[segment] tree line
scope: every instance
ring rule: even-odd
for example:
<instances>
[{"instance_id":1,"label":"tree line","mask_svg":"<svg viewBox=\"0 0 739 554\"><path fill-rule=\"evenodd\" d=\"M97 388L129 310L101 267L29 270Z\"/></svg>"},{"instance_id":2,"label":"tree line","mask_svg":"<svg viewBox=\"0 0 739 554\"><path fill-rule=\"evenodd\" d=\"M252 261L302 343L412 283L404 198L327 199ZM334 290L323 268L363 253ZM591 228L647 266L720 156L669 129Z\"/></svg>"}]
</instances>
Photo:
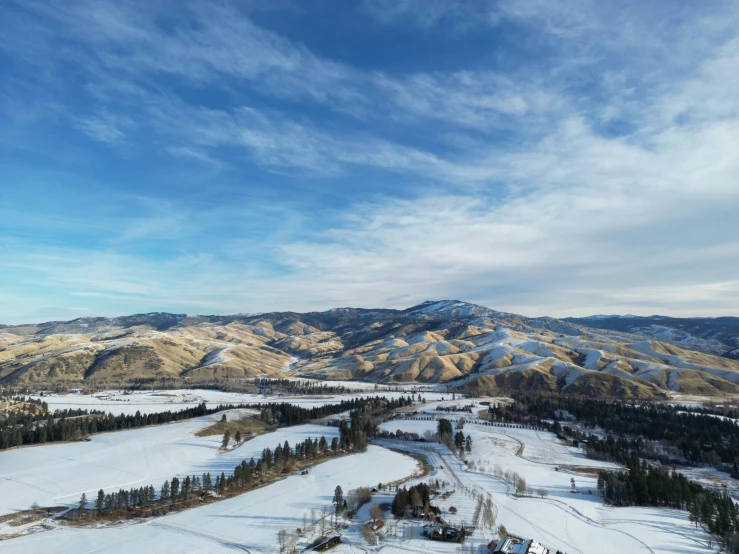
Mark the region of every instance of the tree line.
<instances>
[{"instance_id":1,"label":"tree line","mask_svg":"<svg viewBox=\"0 0 739 554\"><path fill-rule=\"evenodd\" d=\"M423 509L427 513L430 509L430 500L431 496L435 492L425 483L420 483L409 488L403 487L398 488L391 504L391 510L394 516L399 518L405 517L412 511L419 508Z\"/></svg>"},{"instance_id":2,"label":"tree line","mask_svg":"<svg viewBox=\"0 0 739 554\"><path fill-rule=\"evenodd\" d=\"M228 410L239 408L261 409L261 419L282 427L301 424L311 420L361 408L368 404L375 409L386 406L390 408L405 406L412 402L411 396L388 400L382 397L345 400L335 404L306 408L286 403L272 404L252 404L222 405L209 409L205 403L175 412L164 412L142 415L138 410L135 415L115 415L99 411L77 410L58 410L53 414L48 414L41 420L23 419L21 424L17 419L10 419L0 422L0 450L27 445L79 440L96 433L131 429L189 419Z\"/></svg>"},{"instance_id":3,"label":"tree line","mask_svg":"<svg viewBox=\"0 0 739 554\"><path fill-rule=\"evenodd\" d=\"M413 401L411 397L400 397L396 399L376 396L356 398L349 400L343 400L337 404L329 404L307 408L285 402L280 403L258 404L245 405L249 408L261 410L261 419L266 422L280 426L289 426L301 424L309 421L372 405L373 409L380 407L384 411L411 405Z\"/></svg>"},{"instance_id":4,"label":"tree line","mask_svg":"<svg viewBox=\"0 0 739 554\"><path fill-rule=\"evenodd\" d=\"M210 472L185 477L175 476L164 482L157 496L153 486L122 490L106 494L102 489L98 492L93 511L98 515L140 511L147 508L151 508L151 516L165 513L170 509L210 497L221 497L227 494L243 492L263 482L272 476L292 471L295 466L304 462L336 456L345 453L364 451L368 441L363 429L366 411L362 408L351 412L350 420L343 435L327 440L324 435L317 439L308 438L292 446L287 440L271 449L265 448L258 459L244 460L233 468L233 472L213 476ZM84 513L88 498L84 494L80 501L80 514Z\"/></svg>"},{"instance_id":5,"label":"tree line","mask_svg":"<svg viewBox=\"0 0 739 554\"><path fill-rule=\"evenodd\" d=\"M735 504L728 494L709 491L673 470L669 471L663 468L655 467L640 459L636 454L632 454L627 462L627 471L600 471L598 479L598 489L606 501L618 506L660 506L688 510L691 522L704 525L708 531L718 537L723 546L735 554L739 554L739 513Z\"/></svg>"},{"instance_id":6,"label":"tree line","mask_svg":"<svg viewBox=\"0 0 739 554\"><path fill-rule=\"evenodd\" d=\"M519 394L514 396L515 402L510 406L491 406L490 413L494 419L504 419L508 421L529 421L533 419L543 425L542 420L555 420L555 424L564 418L571 417L587 427L593 428L598 427L617 437L629 437L628 443L620 442L619 447L627 447L629 452L636 451L640 456L665 462L676 461L710 465L739 474L736 468L739 461L739 425L712 410L704 408L687 410L683 407L646 401L633 402L595 399L582 397Z\"/></svg>"},{"instance_id":7,"label":"tree line","mask_svg":"<svg viewBox=\"0 0 739 554\"><path fill-rule=\"evenodd\" d=\"M74 440L78 440L95 433L131 429L199 417L235 407L230 405L223 405L216 408L209 408L204 403L188 408L175 412L165 412L143 415L138 411L133 415L120 414L116 415L96 411L78 410L64 410L49 414L43 420L33 421L13 425L7 421L0 424L0 450L17 446Z\"/></svg>"}]
</instances>

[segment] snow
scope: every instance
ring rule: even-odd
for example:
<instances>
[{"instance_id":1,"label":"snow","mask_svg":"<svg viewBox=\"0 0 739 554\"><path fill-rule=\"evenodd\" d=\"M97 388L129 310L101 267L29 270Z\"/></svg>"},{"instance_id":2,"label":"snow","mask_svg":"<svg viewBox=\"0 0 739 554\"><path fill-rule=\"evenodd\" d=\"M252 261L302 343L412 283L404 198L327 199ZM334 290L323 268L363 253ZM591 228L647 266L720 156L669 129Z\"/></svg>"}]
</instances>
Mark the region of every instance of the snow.
<instances>
[{"instance_id":1,"label":"snow","mask_svg":"<svg viewBox=\"0 0 739 554\"><path fill-rule=\"evenodd\" d=\"M433 500L450 524L471 523L477 503L473 493L490 494L498 509L497 523L505 525L509 532L570 554L610 553L693 554L710 552L707 535L689 522L685 511L641 507L617 508L604 506L596 488L597 470L616 465L588 459L583 450L564 444L549 432L515 426L494 426L470 417L469 413L434 413L435 407L477 403L474 410L485 409L476 398L440 401L441 394L424 393L430 401L420 416L384 422L381 429L423 433L435 430L438 417L467 420L462 433L472 437L472 452L466 455L468 466L439 444L381 440L363 453L334 459L314 467L309 475L292 475L272 484L232 498L163 517L98 529L61 527L1 542L3 553L116 553L144 551L162 553L277 552L277 532L303 527L303 517L328 505L337 484L344 490L410 477L416 467L416 461L381 446L425 454L434 468L430 477L412 479L409 484L437 479L449 483L454 492L447 498ZM226 452L219 450L221 436L195 437L196 432L220 418L221 413L172 424L93 436L91 442L50 445L0 452L0 515L28 508L35 500L42 505L74 505L83 491L92 498L100 488L109 491L152 484L158 490L164 480L176 475L229 472L243 459L259 456L263 449L286 441L293 445L307 437L336 436L336 427L312 424L285 428L252 439ZM178 409L207 399L209 405L245 402L291 401L304 406L319 405L377 392L322 396L268 397L200 390L137 393L129 396L111 392L113 400L82 395L43 398L48 402L55 399L67 407L98 405L154 409ZM460 545L431 542L409 532L420 524L416 521L400 521L396 535L388 524L383 531L383 553L456 554ZM335 554L353 554L367 550L355 524L343 532L344 544L331 551ZM503 472L515 472L526 480L532 496L513 495L513 486L502 477ZM467 545L481 547L497 536L492 530L478 528ZM387 491L373 497L375 503L389 502ZM369 504L356 515L360 521L369 518Z\"/></svg>"},{"instance_id":2,"label":"snow","mask_svg":"<svg viewBox=\"0 0 739 554\"><path fill-rule=\"evenodd\" d=\"M234 347L229 345L229 346L220 347L215 349L207 354L204 358L201 363L201 367L206 367L214 365L219 365L227 362L231 360L226 354L227 351Z\"/></svg>"},{"instance_id":3,"label":"snow","mask_svg":"<svg viewBox=\"0 0 739 554\"><path fill-rule=\"evenodd\" d=\"M229 499L149 521L141 524L101 529L60 529L19 538L3 543L3 554L27 554L39 552L54 554L105 552L109 554L137 552L176 553L214 553L239 551L260 552L277 552L277 535L280 530L293 531L303 525L303 517L313 509L319 513L322 508L330 505L335 487L339 484L345 492L361 486L372 486L379 482L401 479L412 474L416 465L415 459L375 446L370 446L366 452L329 461L315 467L309 475L293 475L273 484Z\"/></svg>"},{"instance_id":4,"label":"snow","mask_svg":"<svg viewBox=\"0 0 739 554\"><path fill-rule=\"evenodd\" d=\"M437 500L446 519L452 522L471 522L477 501L463 490L490 493L499 510L498 519L512 534L536 540L551 548L559 549L568 554L593 553L593 545L598 545L598 553L695 553L712 551L707 545L708 536L689 522L686 512L666 509L605 507L597 492L597 469L617 466L585 458L583 450L561 444L552 433L523 428L488 426L468 420L462 431L472 437L473 447L466 460L474 463L474 469L468 468L440 445L397 441L382 442L396 448L425 451L436 468L431 478L455 484L456 492L446 500ZM402 430L423 434L437 426L435 421L409 420L393 420L383 424L382 428L389 431ZM495 476L496 465L503 471L515 472L524 478L534 495L526 497L515 497L512 485ZM436 549L435 542L409 541L415 548ZM575 478L577 493L571 492L570 478ZM448 513L450 505L458 509L456 516ZM538 497L538 489L546 490L546 498ZM488 540L493 534L487 531Z\"/></svg>"},{"instance_id":5,"label":"snow","mask_svg":"<svg viewBox=\"0 0 739 554\"><path fill-rule=\"evenodd\" d=\"M422 314L429 316L441 316L461 318L482 317L489 317L499 313L488 308L481 306L465 302L453 300L443 300L441 301L427 301L409 310L413 315Z\"/></svg>"},{"instance_id":6,"label":"snow","mask_svg":"<svg viewBox=\"0 0 739 554\"><path fill-rule=\"evenodd\" d=\"M285 428L253 438L226 452L219 451L222 436L196 437L195 433L219 420L222 413L160 426L95 435L90 442L77 442L9 450L0 453L0 515L26 509L35 501L44 506L75 504L83 492L92 499L100 488L112 493L118 489L154 485L158 492L164 481L175 475L229 472L244 459L258 458L265 447L273 448L287 439L292 445L309 437L317 438L323 435L329 440L338 433L337 428L321 425L304 425ZM226 412L232 418L240 414Z\"/></svg>"},{"instance_id":7,"label":"snow","mask_svg":"<svg viewBox=\"0 0 739 554\"><path fill-rule=\"evenodd\" d=\"M383 396L389 398L398 398L417 391L411 388L391 391L380 388L376 389L373 385L363 389L358 386L358 392L348 394L320 395L273 395L269 396L199 389L189 390L139 391L128 393L121 391L108 391L91 395L76 394L35 396L30 397L46 401L51 411L59 409L76 409L101 410L107 413L133 415L138 411L142 414L157 413L170 411L174 412L198 405L205 402L209 409L228 404L248 404L278 402L287 402L308 408L330 404L337 404L344 400L364 397ZM435 399L450 396L439 392L423 392L426 399ZM357 383L348 383L352 387Z\"/></svg>"}]
</instances>

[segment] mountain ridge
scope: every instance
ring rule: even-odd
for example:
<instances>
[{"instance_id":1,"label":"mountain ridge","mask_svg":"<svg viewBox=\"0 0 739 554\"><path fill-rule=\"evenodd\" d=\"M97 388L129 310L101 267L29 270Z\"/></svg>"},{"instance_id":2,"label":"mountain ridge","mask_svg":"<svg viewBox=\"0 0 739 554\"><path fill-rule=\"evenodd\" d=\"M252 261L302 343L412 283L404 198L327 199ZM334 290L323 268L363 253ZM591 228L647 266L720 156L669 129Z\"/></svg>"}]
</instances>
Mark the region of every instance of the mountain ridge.
<instances>
[{"instance_id":1,"label":"mountain ridge","mask_svg":"<svg viewBox=\"0 0 739 554\"><path fill-rule=\"evenodd\" d=\"M570 318L530 317L508 313L457 300L427 301L405 309L340 308L304 313L286 311L257 314L195 315L154 312L110 318L77 318L73 320L0 327L0 382L30 385L69 383L126 383L138 380L192 382L300 375L320 379L344 380L355 379L386 383L427 383L483 393L506 393L526 390L631 397L663 397L674 392L714 395L739 394L739 360L717 356L709 350L719 348L708 338L680 336L682 342L602 326L613 325L612 318L589 320Z\"/></svg>"}]
</instances>

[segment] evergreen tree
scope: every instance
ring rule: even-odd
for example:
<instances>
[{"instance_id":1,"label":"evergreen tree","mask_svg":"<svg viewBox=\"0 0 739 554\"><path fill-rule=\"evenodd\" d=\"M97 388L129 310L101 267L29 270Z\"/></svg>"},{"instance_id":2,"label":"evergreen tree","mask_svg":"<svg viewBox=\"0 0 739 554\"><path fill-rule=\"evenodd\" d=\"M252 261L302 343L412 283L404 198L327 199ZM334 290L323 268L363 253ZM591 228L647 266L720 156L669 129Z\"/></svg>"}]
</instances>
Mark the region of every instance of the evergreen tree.
<instances>
[{"instance_id":1,"label":"evergreen tree","mask_svg":"<svg viewBox=\"0 0 739 554\"><path fill-rule=\"evenodd\" d=\"M170 490L171 504L174 504L177 500L179 496L180 486L180 482L177 477L173 477L171 481Z\"/></svg>"},{"instance_id":2,"label":"evergreen tree","mask_svg":"<svg viewBox=\"0 0 739 554\"><path fill-rule=\"evenodd\" d=\"M79 517L81 517L84 515L86 506L88 501L85 493L82 493L78 505Z\"/></svg>"},{"instance_id":3,"label":"evergreen tree","mask_svg":"<svg viewBox=\"0 0 739 554\"><path fill-rule=\"evenodd\" d=\"M170 499L171 491L169 481L165 481L161 488L160 495L160 499L164 502L168 501Z\"/></svg>"},{"instance_id":4,"label":"evergreen tree","mask_svg":"<svg viewBox=\"0 0 739 554\"><path fill-rule=\"evenodd\" d=\"M343 496L343 492L341 487L337 486L334 493L333 501L332 501L335 505L335 509L337 514L341 512L343 508L344 503Z\"/></svg>"}]
</instances>

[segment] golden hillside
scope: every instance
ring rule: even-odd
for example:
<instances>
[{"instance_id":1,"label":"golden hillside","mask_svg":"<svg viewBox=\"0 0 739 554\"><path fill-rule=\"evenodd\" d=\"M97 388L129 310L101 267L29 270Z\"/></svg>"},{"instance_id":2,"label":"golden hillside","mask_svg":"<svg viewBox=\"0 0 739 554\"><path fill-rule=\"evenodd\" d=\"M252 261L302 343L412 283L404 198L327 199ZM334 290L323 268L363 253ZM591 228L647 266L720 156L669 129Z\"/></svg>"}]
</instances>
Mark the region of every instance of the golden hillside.
<instances>
[{"instance_id":1,"label":"golden hillside","mask_svg":"<svg viewBox=\"0 0 739 554\"><path fill-rule=\"evenodd\" d=\"M253 316L190 316L167 314L146 314L113 319L100 318L0 328L0 381L19 384L90 383L124 383L138 379L200 382L268 376L292 376L300 374L317 378L340 380L358 379L386 383L434 383L487 394L520 390L560 391L604 396L657 397L673 391L688 394L717 395L739 393L739 361L640 336L589 328L550 318L531 319L460 302L428 302L404 311L342 309L310 314L276 313Z\"/></svg>"}]
</instances>

